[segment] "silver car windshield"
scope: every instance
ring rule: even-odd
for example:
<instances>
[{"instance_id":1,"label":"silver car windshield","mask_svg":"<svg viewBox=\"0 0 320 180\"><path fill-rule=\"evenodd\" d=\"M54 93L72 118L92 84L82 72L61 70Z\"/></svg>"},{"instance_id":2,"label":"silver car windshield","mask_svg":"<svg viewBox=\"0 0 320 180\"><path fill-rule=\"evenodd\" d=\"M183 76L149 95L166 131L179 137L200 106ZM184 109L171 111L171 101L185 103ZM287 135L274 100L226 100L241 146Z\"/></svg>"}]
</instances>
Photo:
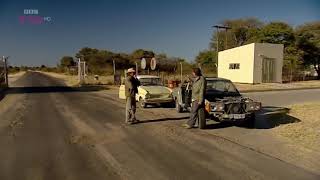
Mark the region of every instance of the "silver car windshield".
<instances>
[{"instance_id":1,"label":"silver car windshield","mask_svg":"<svg viewBox=\"0 0 320 180\"><path fill-rule=\"evenodd\" d=\"M146 86L162 86L162 83L160 78L140 78L139 80L141 84L141 85Z\"/></svg>"},{"instance_id":2,"label":"silver car windshield","mask_svg":"<svg viewBox=\"0 0 320 180\"><path fill-rule=\"evenodd\" d=\"M236 93L238 92L236 88L233 84L232 82L223 80L207 80L207 90L213 90L221 92L225 92Z\"/></svg>"}]
</instances>

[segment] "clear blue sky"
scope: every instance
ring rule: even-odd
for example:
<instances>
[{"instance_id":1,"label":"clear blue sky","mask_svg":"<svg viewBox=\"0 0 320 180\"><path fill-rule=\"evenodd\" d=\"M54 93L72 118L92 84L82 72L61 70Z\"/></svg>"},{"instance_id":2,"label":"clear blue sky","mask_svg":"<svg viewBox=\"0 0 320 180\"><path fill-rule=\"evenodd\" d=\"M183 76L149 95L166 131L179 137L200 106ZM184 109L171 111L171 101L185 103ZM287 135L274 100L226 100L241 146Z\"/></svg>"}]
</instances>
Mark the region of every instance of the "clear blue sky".
<instances>
[{"instance_id":1,"label":"clear blue sky","mask_svg":"<svg viewBox=\"0 0 320 180\"><path fill-rule=\"evenodd\" d=\"M266 22L276 20L285 21L294 26L316 20L320 20L320 1L314 0L250 0L246 1L234 0L222 0L218 1L210 0L139 0L80 0L76 1L56 0L48 1L26 0L22 1L8 0L0 0L0 55L10 55L10 61L12 65L55 65L62 56L67 55L74 56L79 49L86 46L96 48L128 53L138 48L151 49L158 53L162 52L172 56L179 56L192 61L199 51L207 48L210 40L212 31L211 26L229 18L256 17ZM18 16L24 16L24 9L37 9L40 16L47 16L52 18L51 22L37 25L31 24L21 24Z\"/></svg>"}]
</instances>

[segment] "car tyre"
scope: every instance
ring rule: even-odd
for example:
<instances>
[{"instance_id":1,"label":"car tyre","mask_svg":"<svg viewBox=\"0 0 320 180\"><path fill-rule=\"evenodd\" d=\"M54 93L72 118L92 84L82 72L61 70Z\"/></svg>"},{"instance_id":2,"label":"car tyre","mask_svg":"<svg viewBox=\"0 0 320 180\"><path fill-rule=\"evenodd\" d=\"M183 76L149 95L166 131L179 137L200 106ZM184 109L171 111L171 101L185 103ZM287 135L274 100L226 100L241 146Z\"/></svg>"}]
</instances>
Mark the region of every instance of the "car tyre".
<instances>
[{"instance_id":1,"label":"car tyre","mask_svg":"<svg viewBox=\"0 0 320 180\"><path fill-rule=\"evenodd\" d=\"M206 127L206 120L205 113L203 108L200 108L198 111L199 126L200 129L205 129Z\"/></svg>"},{"instance_id":2,"label":"car tyre","mask_svg":"<svg viewBox=\"0 0 320 180\"><path fill-rule=\"evenodd\" d=\"M147 105L144 100L140 97L139 101L140 103L140 107L145 108L147 107Z\"/></svg>"}]
</instances>

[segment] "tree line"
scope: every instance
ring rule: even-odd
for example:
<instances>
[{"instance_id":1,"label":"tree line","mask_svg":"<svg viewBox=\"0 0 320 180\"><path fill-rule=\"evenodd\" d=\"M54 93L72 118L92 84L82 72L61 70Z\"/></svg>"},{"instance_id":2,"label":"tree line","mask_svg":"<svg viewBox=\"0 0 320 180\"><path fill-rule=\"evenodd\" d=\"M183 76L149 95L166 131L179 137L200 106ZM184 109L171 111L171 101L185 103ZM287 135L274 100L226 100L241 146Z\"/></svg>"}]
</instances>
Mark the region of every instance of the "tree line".
<instances>
[{"instance_id":1,"label":"tree line","mask_svg":"<svg viewBox=\"0 0 320 180\"><path fill-rule=\"evenodd\" d=\"M116 71L121 72L125 69L136 67L136 62L140 68L141 64L140 63L142 58L145 58L147 63L147 67L150 67L150 60L155 57L157 61L157 67L156 71L171 73L176 72L181 62L186 67L192 66L192 64L187 62L185 59L176 57L168 57L165 53L157 54L150 50L138 49L129 54L125 53L117 53L110 51L105 50L101 50L94 48L84 47L77 52L74 59L72 56L65 56L61 58L58 68L69 71L76 68L76 61L80 58L81 61L85 61L87 63L88 71L89 73L101 75L109 75L113 73L113 63L115 63Z\"/></svg>"},{"instance_id":2,"label":"tree line","mask_svg":"<svg viewBox=\"0 0 320 180\"><path fill-rule=\"evenodd\" d=\"M320 80L320 21L307 23L297 26L292 26L285 22L274 21L266 23L256 18L241 18L239 19L226 19L219 24L231 28L227 30L213 31L208 50L207 48L199 52L195 59L189 60L177 57L171 57L163 53L158 54L151 50L141 49L134 50L132 53L121 53L87 47L82 48L74 56L65 56L61 58L57 67L53 68L42 66L33 68L35 69L64 72L75 73L76 60L80 58L88 63L88 72L93 74L104 75L108 75L113 73L113 62L115 62L117 71L120 72L127 68L134 67L137 62L140 68L141 58L145 58L149 63L151 58L156 57L158 64L157 71L169 73L180 73L180 65L183 64L183 73L189 73L192 67L201 67L206 74L214 75L217 71L217 49L220 51L252 43L269 43L284 44L284 61L283 74L292 76L301 74L311 70L316 71Z\"/></svg>"}]
</instances>

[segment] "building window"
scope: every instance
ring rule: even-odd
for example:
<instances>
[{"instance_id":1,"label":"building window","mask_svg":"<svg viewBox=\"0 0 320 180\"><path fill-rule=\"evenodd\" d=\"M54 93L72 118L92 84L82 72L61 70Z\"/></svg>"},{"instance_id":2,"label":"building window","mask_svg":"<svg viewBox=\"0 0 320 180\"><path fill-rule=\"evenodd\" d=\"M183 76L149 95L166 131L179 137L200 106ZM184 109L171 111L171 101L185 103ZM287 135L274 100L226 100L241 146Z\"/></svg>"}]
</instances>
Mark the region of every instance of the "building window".
<instances>
[{"instance_id":1,"label":"building window","mask_svg":"<svg viewBox=\"0 0 320 180\"><path fill-rule=\"evenodd\" d=\"M230 63L229 65L229 69L240 69L240 63Z\"/></svg>"}]
</instances>

